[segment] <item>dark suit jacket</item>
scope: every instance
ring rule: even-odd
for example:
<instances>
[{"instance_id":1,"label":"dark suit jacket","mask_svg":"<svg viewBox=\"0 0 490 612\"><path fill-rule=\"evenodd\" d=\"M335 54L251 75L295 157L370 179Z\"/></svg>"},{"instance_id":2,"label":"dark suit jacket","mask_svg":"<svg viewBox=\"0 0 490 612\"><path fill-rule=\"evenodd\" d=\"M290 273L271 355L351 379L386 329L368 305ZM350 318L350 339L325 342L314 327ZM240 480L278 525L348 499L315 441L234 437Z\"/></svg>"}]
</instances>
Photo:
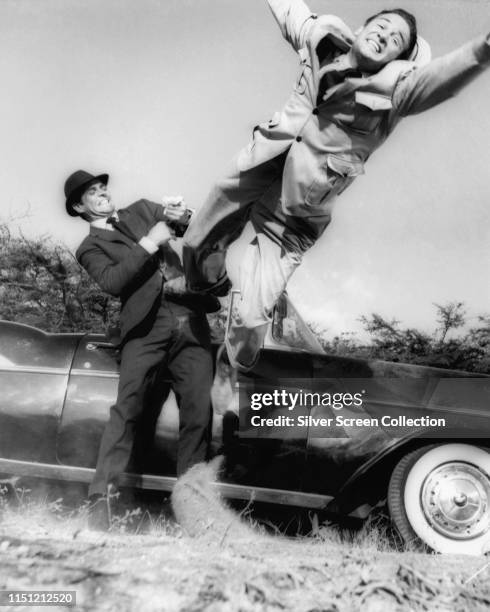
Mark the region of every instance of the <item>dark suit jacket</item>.
<instances>
[{"instance_id":1,"label":"dark suit jacket","mask_svg":"<svg viewBox=\"0 0 490 612\"><path fill-rule=\"evenodd\" d=\"M122 339L147 316L156 300L161 294L163 277L159 265L162 253L166 264L182 270L178 255L169 247L160 248L160 253L152 255L137 243L159 221L165 221L162 206L148 200L142 199L118 211L119 219L129 227L134 235L135 242L117 230L111 231L91 226L89 235L83 240L76 253L77 259L102 290L121 299L121 308L120 323Z\"/></svg>"}]
</instances>

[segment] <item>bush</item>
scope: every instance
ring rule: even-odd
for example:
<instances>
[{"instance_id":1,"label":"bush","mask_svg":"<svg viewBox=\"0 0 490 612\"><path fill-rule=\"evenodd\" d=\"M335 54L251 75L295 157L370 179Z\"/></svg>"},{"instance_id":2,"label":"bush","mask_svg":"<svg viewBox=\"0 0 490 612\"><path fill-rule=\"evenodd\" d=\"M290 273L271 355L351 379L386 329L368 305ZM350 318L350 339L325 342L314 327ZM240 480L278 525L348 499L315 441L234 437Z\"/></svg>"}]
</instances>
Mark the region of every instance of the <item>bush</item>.
<instances>
[{"instance_id":1,"label":"bush","mask_svg":"<svg viewBox=\"0 0 490 612\"><path fill-rule=\"evenodd\" d=\"M107 326L114 325L119 307L117 300L103 293L80 266L70 251L64 246L44 237L29 239L23 236L13 236L5 223L0 225L0 318L28 324L50 332L67 332L84 331L103 332Z\"/></svg>"},{"instance_id":2,"label":"bush","mask_svg":"<svg viewBox=\"0 0 490 612\"><path fill-rule=\"evenodd\" d=\"M490 373L490 316L478 316L478 326L457 337L448 337L449 333L464 326L466 322L466 315L463 302L452 302L445 305L435 304L438 324L433 333L429 334L412 328L402 328L397 319L387 320L375 313L360 318L364 328L371 336L371 343L361 344L352 333L345 333L330 340L326 340L324 331L319 337L326 352L347 356L353 356L453 369L457 369L482 373Z\"/></svg>"},{"instance_id":3,"label":"bush","mask_svg":"<svg viewBox=\"0 0 490 612\"><path fill-rule=\"evenodd\" d=\"M101 291L81 267L66 247L45 237L30 239L23 236L13 236L5 223L0 223L0 318L28 324L50 332L105 332L107 328L116 325L119 309L119 301ZM345 332L331 340L326 338L326 332L316 329L316 335L326 352L339 355L370 358L486 373L490 373L490 316L480 316L476 327L457 337L448 337L450 333L464 326L467 320L463 302L451 302L444 305L435 304L437 325L433 333L429 334L412 328L402 328L397 319L387 320L375 313L360 318L372 341L362 345L351 332ZM223 339L226 320L226 308L209 317L214 338L219 341Z\"/></svg>"}]
</instances>

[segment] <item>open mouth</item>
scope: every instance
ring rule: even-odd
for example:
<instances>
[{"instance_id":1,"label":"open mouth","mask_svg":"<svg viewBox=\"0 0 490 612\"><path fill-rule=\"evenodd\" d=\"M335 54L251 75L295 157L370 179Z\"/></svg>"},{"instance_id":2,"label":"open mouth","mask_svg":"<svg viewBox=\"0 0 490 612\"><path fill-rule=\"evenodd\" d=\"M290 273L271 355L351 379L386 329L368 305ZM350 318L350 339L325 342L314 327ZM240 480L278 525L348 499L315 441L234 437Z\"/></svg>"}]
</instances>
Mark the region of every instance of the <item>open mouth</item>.
<instances>
[{"instance_id":1,"label":"open mouth","mask_svg":"<svg viewBox=\"0 0 490 612\"><path fill-rule=\"evenodd\" d=\"M372 39L367 39L367 44L377 53L381 53L382 50L381 47L378 42Z\"/></svg>"}]
</instances>

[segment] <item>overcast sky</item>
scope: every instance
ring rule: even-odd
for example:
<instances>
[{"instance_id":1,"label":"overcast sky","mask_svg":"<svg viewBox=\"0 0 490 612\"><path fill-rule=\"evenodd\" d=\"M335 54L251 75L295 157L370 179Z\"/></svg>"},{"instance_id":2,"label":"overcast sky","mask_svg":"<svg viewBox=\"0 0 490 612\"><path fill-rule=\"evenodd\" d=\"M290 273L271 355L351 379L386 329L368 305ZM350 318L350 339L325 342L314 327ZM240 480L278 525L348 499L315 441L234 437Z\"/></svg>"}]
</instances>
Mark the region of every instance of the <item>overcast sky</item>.
<instances>
[{"instance_id":1,"label":"overcast sky","mask_svg":"<svg viewBox=\"0 0 490 612\"><path fill-rule=\"evenodd\" d=\"M296 73L297 57L282 36L264 0L0 0L1 147L1 183L0 216L29 234L49 234L74 250L88 229L83 221L66 216L62 190L65 177L79 167L95 173L108 172L114 199L121 208L142 196L158 201L164 194L183 194L190 205L199 208L214 180L224 174L233 155L247 143L254 125L269 118L287 100ZM290 283L290 293L304 315L327 328L331 334L359 329L358 316L373 311L428 330L434 325L434 302L464 301L472 318L489 310L490 176L490 69L457 97L422 115L406 119L367 164L366 172L337 202L333 222ZM490 29L490 0L316 1L309 4L317 12L338 14L354 29L376 10L401 5L417 14L421 34L430 41L435 57Z\"/></svg>"}]
</instances>

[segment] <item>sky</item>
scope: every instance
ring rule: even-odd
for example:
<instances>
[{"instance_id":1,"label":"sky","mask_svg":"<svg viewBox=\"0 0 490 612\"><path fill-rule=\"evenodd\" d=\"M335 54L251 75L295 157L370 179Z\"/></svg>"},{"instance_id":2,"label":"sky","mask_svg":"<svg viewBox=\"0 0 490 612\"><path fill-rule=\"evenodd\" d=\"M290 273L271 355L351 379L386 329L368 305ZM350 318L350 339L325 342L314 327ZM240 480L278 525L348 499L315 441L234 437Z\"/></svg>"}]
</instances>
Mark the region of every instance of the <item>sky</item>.
<instances>
[{"instance_id":1,"label":"sky","mask_svg":"<svg viewBox=\"0 0 490 612\"><path fill-rule=\"evenodd\" d=\"M108 172L112 197L120 208L143 196L159 202L164 195L183 194L189 205L198 208L215 180L224 175L233 156L248 142L254 125L267 119L287 101L298 66L296 54L283 38L264 0L4 0L0 0L1 79L0 114L1 127L0 218L25 234L49 236L74 250L88 231L83 220L66 216L62 186L69 173L81 168L96 174ZM360 332L359 316L375 312L429 332L435 325L434 303L464 301L471 325L477 324L476 315L489 313L490 175L490 69L457 96L437 108L403 121L385 145L370 158L365 173L337 200L332 223L291 280L288 292L303 315L333 336L342 332ZM417 15L420 33L430 42L434 57L445 53L490 29L490 0L315 0L308 4L315 12L337 14L353 29L378 10L401 5ZM231 250L230 266L237 266L246 237Z\"/></svg>"}]
</instances>

